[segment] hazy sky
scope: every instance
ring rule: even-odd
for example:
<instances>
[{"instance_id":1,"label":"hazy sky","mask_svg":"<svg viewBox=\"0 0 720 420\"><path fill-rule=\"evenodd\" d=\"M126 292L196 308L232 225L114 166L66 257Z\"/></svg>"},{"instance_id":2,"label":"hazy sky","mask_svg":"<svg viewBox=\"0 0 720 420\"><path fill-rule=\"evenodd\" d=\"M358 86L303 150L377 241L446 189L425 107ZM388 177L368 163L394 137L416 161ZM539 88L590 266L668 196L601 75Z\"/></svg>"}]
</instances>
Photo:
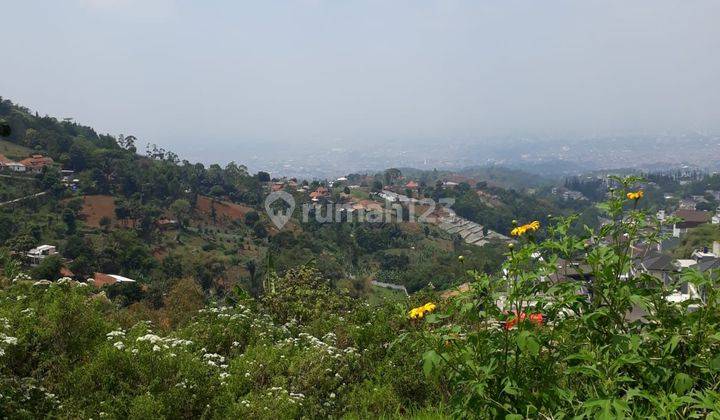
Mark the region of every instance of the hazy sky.
<instances>
[{"instance_id":1,"label":"hazy sky","mask_svg":"<svg viewBox=\"0 0 720 420\"><path fill-rule=\"evenodd\" d=\"M332 144L342 142L394 142L421 139L482 141L486 136L552 135L720 129L720 0L566 0L370 1L348 0L202 0L4 0L2 4L2 64L0 68L0 95L45 114L74 118L103 132L132 134L177 150L187 150L192 144L217 145L259 141Z\"/></svg>"}]
</instances>

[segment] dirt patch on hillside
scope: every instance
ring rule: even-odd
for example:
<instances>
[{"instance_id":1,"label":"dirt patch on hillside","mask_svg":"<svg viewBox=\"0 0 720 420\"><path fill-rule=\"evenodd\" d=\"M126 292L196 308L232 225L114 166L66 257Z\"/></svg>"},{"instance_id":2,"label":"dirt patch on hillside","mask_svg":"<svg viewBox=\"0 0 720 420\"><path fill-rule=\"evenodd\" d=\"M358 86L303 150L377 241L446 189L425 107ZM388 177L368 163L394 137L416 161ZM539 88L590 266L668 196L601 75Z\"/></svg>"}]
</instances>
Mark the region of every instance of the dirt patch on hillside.
<instances>
[{"instance_id":1,"label":"dirt patch on hillside","mask_svg":"<svg viewBox=\"0 0 720 420\"><path fill-rule=\"evenodd\" d=\"M243 221L247 213L253 210L251 207L224 201L214 200L205 196L199 196L197 200L196 210L208 218L212 218L212 210L214 206L217 222L222 223L226 223L235 220L239 220Z\"/></svg>"},{"instance_id":2,"label":"dirt patch on hillside","mask_svg":"<svg viewBox=\"0 0 720 420\"><path fill-rule=\"evenodd\" d=\"M117 219L115 213L115 198L108 195L87 195L89 196L82 196L83 204L80 214L86 225L93 227L100 227L100 221L103 217L107 217L112 221L112 225L117 224Z\"/></svg>"}]
</instances>

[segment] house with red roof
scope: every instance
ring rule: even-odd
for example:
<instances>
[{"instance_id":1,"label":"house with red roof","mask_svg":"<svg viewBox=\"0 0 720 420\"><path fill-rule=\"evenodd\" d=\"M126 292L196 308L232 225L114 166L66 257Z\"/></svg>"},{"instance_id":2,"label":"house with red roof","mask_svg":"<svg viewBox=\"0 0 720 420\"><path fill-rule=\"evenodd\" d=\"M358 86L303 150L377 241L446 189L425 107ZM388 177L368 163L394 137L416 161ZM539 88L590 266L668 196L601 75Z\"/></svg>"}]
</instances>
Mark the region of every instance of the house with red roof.
<instances>
[{"instance_id":1,"label":"house with red roof","mask_svg":"<svg viewBox=\"0 0 720 420\"><path fill-rule=\"evenodd\" d=\"M329 195L329 190L323 186L319 186L316 190L310 193L310 198L314 201L319 201L320 199L327 198Z\"/></svg>"},{"instance_id":2,"label":"house with red roof","mask_svg":"<svg viewBox=\"0 0 720 420\"><path fill-rule=\"evenodd\" d=\"M686 233L688 229L693 228L712 221L712 212L687 209L678 209L672 216L682 219L673 226L673 236L678 237L682 234Z\"/></svg>"},{"instance_id":3,"label":"house with red roof","mask_svg":"<svg viewBox=\"0 0 720 420\"><path fill-rule=\"evenodd\" d=\"M4 155L0 154L0 170L7 170L17 172L24 172L26 169L24 165L20 163L11 160Z\"/></svg>"},{"instance_id":4,"label":"house with red roof","mask_svg":"<svg viewBox=\"0 0 720 420\"><path fill-rule=\"evenodd\" d=\"M118 275L108 274L96 272L93 277L93 283L96 288L101 288L104 286L111 285L119 283L135 283L136 281L132 279Z\"/></svg>"},{"instance_id":5,"label":"house with red roof","mask_svg":"<svg viewBox=\"0 0 720 420\"><path fill-rule=\"evenodd\" d=\"M27 170L33 172L37 173L41 172L44 167L52 165L54 162L52 158L44 156L39 154L36 154L20 161L20 164L24 165Z\"/></svg>"}]
</instances>

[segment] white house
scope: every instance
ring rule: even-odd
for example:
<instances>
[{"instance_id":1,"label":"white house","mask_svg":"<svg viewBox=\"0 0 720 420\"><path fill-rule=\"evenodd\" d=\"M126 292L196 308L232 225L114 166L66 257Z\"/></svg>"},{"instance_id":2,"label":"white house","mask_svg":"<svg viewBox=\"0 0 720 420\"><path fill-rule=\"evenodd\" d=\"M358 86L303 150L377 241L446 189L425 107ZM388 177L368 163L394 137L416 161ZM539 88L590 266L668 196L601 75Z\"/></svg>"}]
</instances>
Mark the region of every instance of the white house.
<instances>
[{"instance_id":1,"label":"white house","mask_svg":"<svg viewBox=\"0 0 720 420\"><path fill-rule=\"evenodd\" d=\"M31 265L37 265L41 263L44 259L50 256L58 254L55 246L49 245L42 245L28 251L27 257L29 258Z\"/></svg>"},{"instance_id":2,"label":"white house","mask_svg":"<svg viewBox=\"0 0 720 420\"><path fill-rule=\"evenodd\" d=\"M25 172L26 168L23 164L13 161L4 156L5 155L0 154L0 169L5 170L16 172Z\"/></svg>"}]
</instances>

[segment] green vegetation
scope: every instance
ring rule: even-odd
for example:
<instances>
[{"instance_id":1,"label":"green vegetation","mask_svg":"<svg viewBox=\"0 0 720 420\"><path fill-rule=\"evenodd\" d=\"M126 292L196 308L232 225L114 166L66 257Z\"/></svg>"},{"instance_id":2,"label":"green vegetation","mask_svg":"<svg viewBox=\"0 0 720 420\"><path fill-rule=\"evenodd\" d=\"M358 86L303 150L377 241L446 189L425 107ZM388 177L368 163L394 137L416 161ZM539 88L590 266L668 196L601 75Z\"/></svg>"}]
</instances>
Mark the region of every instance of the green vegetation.
<instances>
[{"instance_id":1,"label":"green vegetation","mask_svg":"<svg viewBox=\"0 0 720 420\"><path fill-rule=\"evenodd\" d=\"M720 225L707 224L691 229L689 229L687 234L683 236L678 247L672 250L674 255L679 258L687 258L696 250L701 250L705 247L707 247L715 241L720 241Z\"/></svg>"},{"instance_id":2,"label":"green vegetation","mask_svg":"<svg viewBox=\"0 0 720 420\"><path fill-rule=\"evenodd\" d=\"M459 417L498 418L660 418L691 417L716 418L720 413L720 292L716 279L688 270L676 283L665 285L649 274L627 275L632 260L626 238L653 243L663 239L660 225L624 194L639 181L628 177L601 208L612 223L577 237L571 233L576 217L555 217L539 230L527 229L505 255L502 275L488 275L475 269L472 255L457 260L454 265L470 269L464 276L470 289L443 300L429 287L404 300L377 298L373 303L351 296L310 264L275 274L271 268L255 298L239 287L207 303L203 290L192 278L177 279L156 308L138 304L124 305L115 296L130 296L134 290L106 289L107 296L88 285L64 279L48 284L25 279L6 252L0 255L4 268L0 298L0 415L11 418L63 417L162 418L270 418L339 417L362 418L415 416L419 418ZM676 304L665 297L687 282L701 292L701 297ZM587 269L576 281L554 281L557 275L567 274L557 260L572 260ZM388 268L409 263L395 251L382 261Z\"/></svg>"},{"instance_id":3,"label":"green vegetation","mask_svg":"<svg viewBox=\"0 0 720 420\"><path fill-rule=\"evenodd\" d=\"M653 276L631 272L630 242L653 244L663 240L668 227L655 222L649 213L669 206L663 192L706 195L706 206L718 204L706 189L720 189L720 176L701 177L687 184L672 176L613 179L609 202L594 206L608 192L598 179L566 183L592 199L564 203L541 186L535 194L500 187L489 181L445 183L439 172L416 173L419 183L412 187L395 167L371 176L350 174L347 182L361 187L328 186L330 199L370 200L384 187L418 198L454 198L456 214L507 234L517 219L544 227L525 231L511 248L499 242L475 247L431 224L304 222L296 215L282 231L272 226L262 206L273 181L269 173L250 174L241 164L203 166L185 161L156 146L148 146L143 157L137 153L136 137L99 135L88 127L31 114L28 110L0 99L0 117L12 128L3 132L17 151L42 151L58 162L25 179L1 178L0 195L5 201L42 191L48 194L0 208L0 416L10 418L66 417L177 418L428 417L709 417L717 415L720 371L720 315L716 278L688 270L677 283L661 284ZM692 230L678 250L684 254L717 238L716 226ZM60 253L31 268L23 255L41 243L57 245ZM97 272L119 274L138 281L96 288L84 280ZM476 170L472 174L519 185L524 173ZM690 283L701 297L674 304L665 297ZM559 259L590 269L570 280ZM373 286L372 279L405 286L411 295ZM308 194L287 186L299 205L310 201ZM645 190L641 200L625 199L628 188ZM60 168L73 170L73 188L61 177ZM59 277L69 269L78 281ZM313 181L310 190L326 185ZM600 215L608 222L598 228Z\"/></svg>"},{"instance_id":4,"label":"green vegetation","mask_svg":"<svg viewBox=\"0 0 720 420\"><path fill-rule=\"evenodd\" d=\"M499 267L497 247L489 246L481 249L464 245L433 226L409 227L392 222L376 224L344 224L302 223L297 213L291 228L277 232L266 216L262 202L269 189L270 175L262 171L252 176L242 165L208 166L182 161L174 154L149 144L143 156L137 154L139 140L131 135L114 137L95 133L91 128L49 117L40 117L6 100L0 100L0 119L8 121L12 129L8 140L19 148L44 151L58 163L47 168L32 181L1 179L0 198L12 199L47 190L47 195L15 205L0 208L0 244L19 254L43 243L56 245L66 259L66 267L82 279L97 271L123 275L146 283L149 295L162 296L180 278L193 276L208 296L222 297L237 284L254 293L262 288L262 281L271 271L282 272L313 260L321 272L338 283L346 279L349 289L368 291L353 279L371 277L400 282L413 292L432 282L437 288L445 288L457 282L459 272L453 263L458 255L479 255L480 269L489 272ZM383 263L388 252L398 252L408 256L408 264L400 268ZM66 187L59 172L60 168L76 171L70 178L79 180L73 188ZM380 181L400 182L401 171L395 170L375 177ZM357 199L370 199L369 188L351 190L351 195ZM490 223L504 229L509 226L511 214L503 208L502 224ZM428 194L460 194L465 190L447 191L431 186ZM163 219L176 219L177 225L168 230L157 223ZM293 191L298 204L308 202L307 194ZM475 210L475 217L484 218L486 214ZM478 202L464 206L472 210ZM310 185L312 190L321 184L315 182ZM332 192L337 196L344 188Z\"/></svg>"},{"instance_id":5,"label":"green vegetation","mask_svg":"<svg viewBox=\"0 0 720 420\"><path fill-rule=\"evenodd\" d=\"M31 149L5 140L0 140L0 154L1 154L11 159L21 159L26 157L35 151Z\"/></svg>"}]
</instances>

